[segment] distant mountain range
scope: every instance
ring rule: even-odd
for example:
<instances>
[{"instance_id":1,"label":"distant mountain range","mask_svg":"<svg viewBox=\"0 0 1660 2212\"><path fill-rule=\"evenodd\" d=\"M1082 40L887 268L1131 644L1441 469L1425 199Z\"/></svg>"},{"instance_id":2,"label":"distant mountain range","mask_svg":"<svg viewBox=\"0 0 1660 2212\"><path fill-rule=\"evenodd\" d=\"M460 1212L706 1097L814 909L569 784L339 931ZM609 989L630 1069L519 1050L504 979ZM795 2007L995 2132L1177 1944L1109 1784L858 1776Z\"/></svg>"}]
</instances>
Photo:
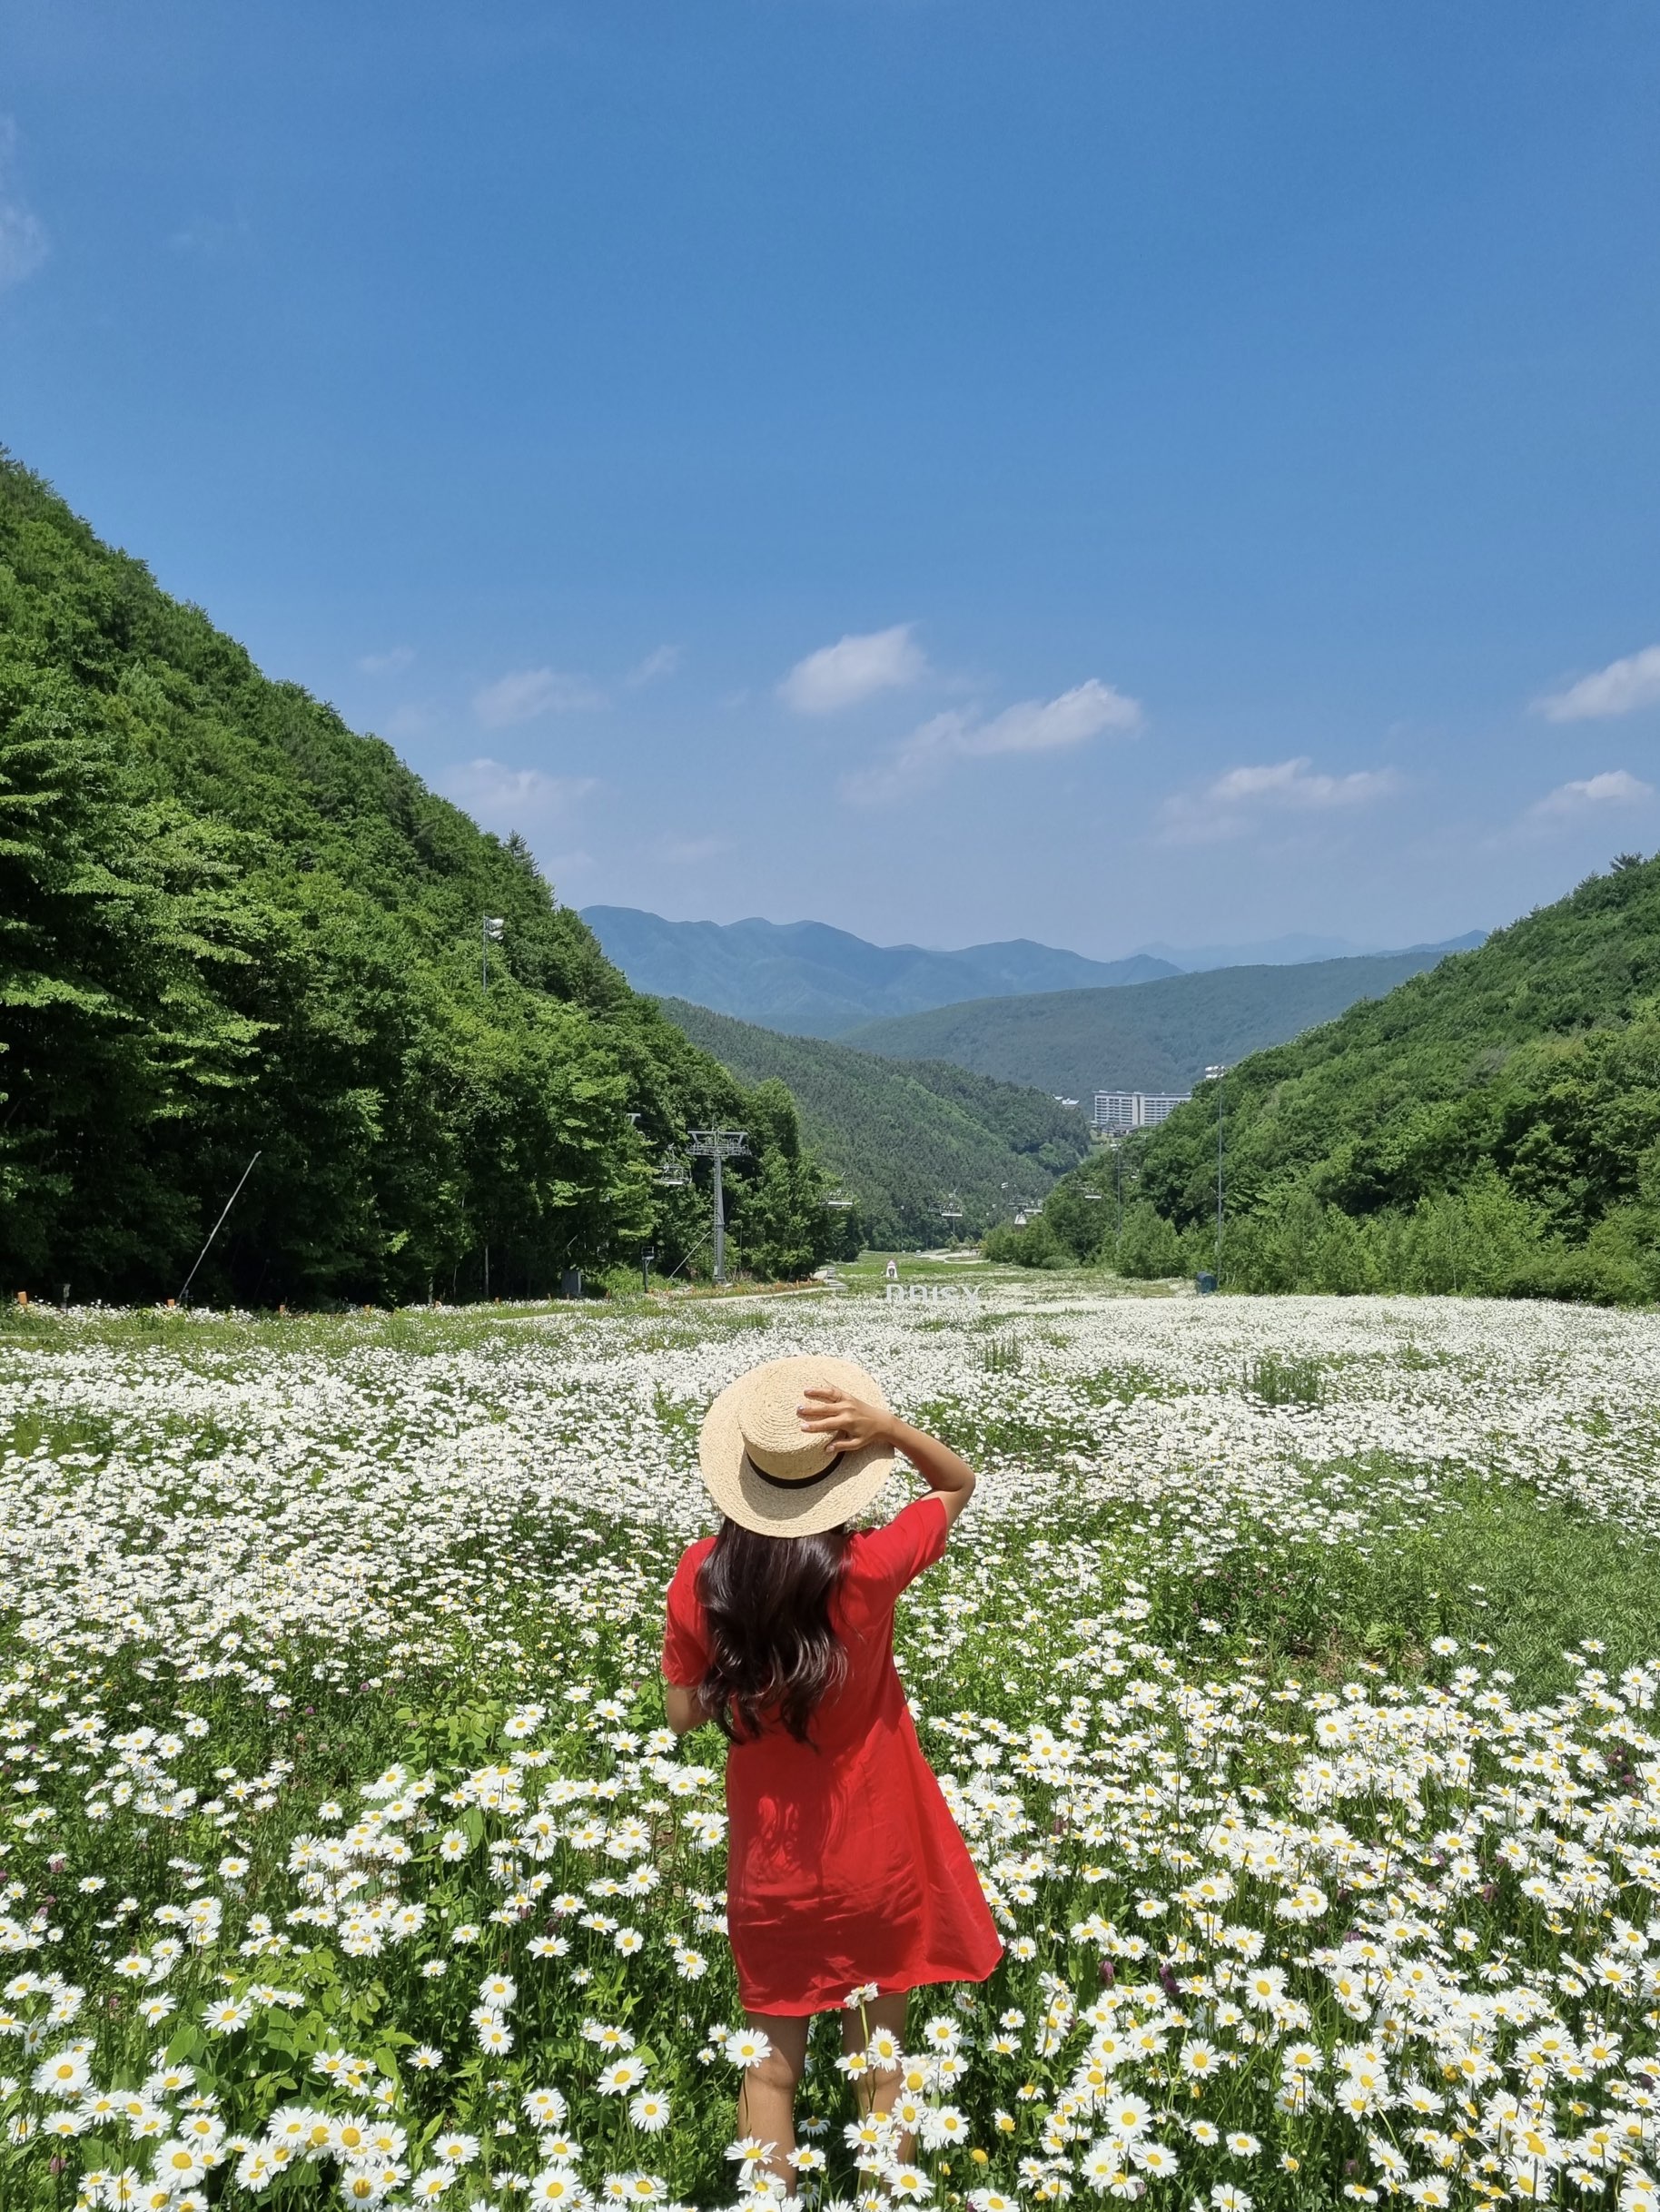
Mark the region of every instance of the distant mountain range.
<instances>
[{"instance_id":1,"label":"distant mountain range","mask_svg":"<svg viewBox=\"0 0 1660 2212\"><path fill-rule=\"evenodd\" d=\"M1163 977L1130 987L987 998L864 1025L839 1041L859 1051L905 1060L945 1060L981 1074L1083 1101L1097 1088L1186 1092L1211 1063L1228 1064L1332 1020L1360 1000L1380 998L1409 977L1436 966L1448 955L1440 946L1396 953L1290 965L1260 965Z\"/></svg>"},{"instance_id":2,"label":"distant mountain range","mask_svg":"<svg viewBox=\"0 0 1660 2212\"><path fill-rule=\"evenodd\" d=\"M874 945L848 933L814 921L780 925L756 917L729 924L671 922L640 910L596 904L581 915L636 990L677 998L755 1023L800 1035L832 1038L872 1019L913 1013L971 999L1136 983L1180 973L1173 963L1144 954L1107 963L1024 940L945 952Z\"/></svg>"},{"instance_id":3,"label":"distant mountain range","mask_svg":"<svg viewBox=\"0 0 1660 2212\"><path fill-rule=\"evenodd\" d=\"M1358 943L1341 938L1294 933L1254 943L1181 948L1156 942L1138 949L1151 955L1166 961L1184 973L1251 965L1291 965L1345 958L1376 956L1400 950L1452 952L1473 949L1485 942L1486 933L1477 930L1428 949L1422 945L1402 948Z\"/></svg>"},{"instance_id":4,"label":"distant mountain range","mask_svg":"<svg viewBox=\"0 0 1660 2212\"><path fill-rule=\"evenodd\" d=\"M979 1001L1137 986L1191 972L1252 965L1328 964L1330 953L1351 950L1339 941L1294 935L1251 947L1151 948L1121 960L1102 962L1024 939L953 951L875 944L815 921L779 925L756 917L729 924L672 922L641 910L596 904L581 915L637 991L676 998L777 1031L822 1038L844 1037L864 1024ZM1478 931L1453 943L1387 957L1402 958L1467 948L1483 939Z\"/></svg>"}]
</instances>

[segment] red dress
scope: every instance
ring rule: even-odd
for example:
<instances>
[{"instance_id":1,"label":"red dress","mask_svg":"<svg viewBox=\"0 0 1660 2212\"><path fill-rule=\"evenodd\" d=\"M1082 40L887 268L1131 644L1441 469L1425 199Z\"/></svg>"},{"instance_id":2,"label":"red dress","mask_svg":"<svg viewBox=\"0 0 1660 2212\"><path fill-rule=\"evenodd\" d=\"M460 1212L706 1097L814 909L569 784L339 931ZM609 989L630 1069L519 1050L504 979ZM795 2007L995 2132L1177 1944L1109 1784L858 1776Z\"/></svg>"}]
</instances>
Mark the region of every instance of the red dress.
<instances>
[{"instance_id":1,"label":"red dress","mask_svg":"<svg viewBox=\"0 0 1660 2212\"><path fill-rule=\"evenodd\" d=\"M854 1988L873 1982L883 1995L929 1983L986 1979L1003 1950L965 1844L922 1753L893 1658L894 1606L901 1591L944 1554L949 1524L942 1502L934 1495L911 1503L885 1528L852 1535L830 1620L849 1657L849 1674L814 1713L807 1745L776 1725L729 1748L727 1927L744 2006L754 2013L801 2016L840 2007ZM668 1683L690 1688L703 1680L712 1656L696 1578L715 1541L707 1537L685 1551L669 1588L663 1671Z\"/></svg>"}]
</instances>

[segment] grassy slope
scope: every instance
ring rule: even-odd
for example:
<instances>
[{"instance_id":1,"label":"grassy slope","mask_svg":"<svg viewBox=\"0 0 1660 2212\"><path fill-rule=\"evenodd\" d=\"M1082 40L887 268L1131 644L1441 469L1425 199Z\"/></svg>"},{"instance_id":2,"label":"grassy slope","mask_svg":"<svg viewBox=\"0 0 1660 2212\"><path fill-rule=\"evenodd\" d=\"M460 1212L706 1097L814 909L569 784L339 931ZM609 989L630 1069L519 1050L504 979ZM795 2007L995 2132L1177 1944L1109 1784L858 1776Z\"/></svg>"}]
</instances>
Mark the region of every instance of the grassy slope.
<instances>
[{"instance_id":1,"label":"grassy slope","mask_svg":"<svg viewBox=\"0 0 1660 2212\"><path fill-rule=\"evenodd\" d=\"M293 683L273 681L199 608L171 598L140 560L105 545L37 479L10 462L0 468L0 567L6 627L77 686L88 711L109 700L117 740L153 788L246 838L237 859L286 873L333 875L380 908L397 913L423 945L455 943L469 972L476 964L479 914L492 905L514 924L499 960L538 988L599 1012L649 1023L651 1017L573 910L556 906L497 839L422 784L383 741L351 731L332 709Z\"/></svg>"},{"instance_id":2,"label":"grassy slope","mask_svg":"<svg viewBox=\"0 0 1660 2212\"><path fill-rule=\"evenodd\" d=\"M948 1060L976 1072L1083 1099L1095 1089L1187 1090L1210 1062L1231 1062L1332 1019L1361 997L1379 997L1438 959L1434 953L1406 953L1289 966L1235 967L1131 985L983 1000L862 1026L840 1041L862 1051L904 1060Z\"/></svg>"},{"instance_id":3,"label":"grassy slope","mask_svg":"<svg viewBox=\"0 0 1660 2212\"><path fill-rule=\"evenodd\" d=\"M731 1080L629 987L575 913L557 904L529 860L429 790L381 741L357 733L296 684L272 681L202 610L166 595L142 562L104 544L41 480L0 453L0 731L15 774L32 773L46 791L13 799L15 822L54 824L54 786L79 787L84 823L39 865L7 848L11 934L0 997L6 1138L29 1169L56 1176L72 1193L35 1239L80 1289L151 1293L173 1285L256 1143L263 1159L214 1259L296 1240L296 1207L306 1219L307 1252L327 1249L334 1223L352 1216L338 1258L295 1261L311 1287L378 1292L400 1248L409 1285L422 1286L432 1257L400 1245L414 1203L463 1217L450 1243L509 1233L489 1217L485 1183L519 1176L527 1116L489 1089L515 1054L558 1022L642 1108L641 1135L661 1149L687 1121L740 1111ZM119 944L133 930L121 910L101 926L92 889L128 856L101 831L118 802L171 825L183 890L145 883L140 921L168 896L186 915L190 975L235 1017L258 1025L259 1045L215 1088L193 1079L189 1054L173 1098L109 1141L84 1134L35 1077L68 1062L64 994L74 984L133 1034L164 1024L167 1005L123 1001ZM94 1264L80 1214L130 1215L134 1260ZM561 1167L578 1206L603 1215L599 1170L574 1153ZM43 1282L46 1269L0 1212L0 1242L17 1280ZM507 918L488 1002L479 987L480 916ZM455 1159L435 1164L429 1128L436 1113L456 1127ZM129 1190L140 1170L149 1180L143 1214ZM108 769L94 785L74 744ZM259 1280L281 1295L294 1270Z\"/></svg>"},{"instance_id":4,"label":"grassy slope","mask_svg":"<svg viewBox=\"0 0 1660 2212\"><path fill-rule=\"evenodd\" d=\"M1037 1197L1088 1149L1082 1117L1039 1092L988 1080L951 1065L921 1062L904 1067L827 1041L786 1035L673 999L661 1002L665 1013L745 1082L779 1078L797 1101L806 1139L858 1198L868 1236L879 1245L937 1239L944 1230L938 1209L946 1191L955 1189L966 1210L960 1229L974 1232L994 1220L1006 1185L1010 1198Z\"/></svg>"},{"instance_id":5,"label":"grassy slope","mask_svg":"<svg viewBox=\"0 0 1660 2212\"><path fill-rule=\"evenodd\" d=\"M1594 1174L1607 1188L1582 1192L1581 1229L1617 1190L1651 1134L1641 1068L1622 1066L1605 1102L1592 1081L1606 1048L1635 1036L1634 1017L1650 1016L1660 984L1660 859L1591 878L1568 897L1532 914L1377 1002L1358 1005L1319 1032L1245 1062L1226 1081L1230 1182L1242 1200L1302 1181L1351 1212L1410 1202L1428 1190L1456 1186L1488 1160L1527 1195L1547 1199ZM1211 1111L1200 1103L1160 1130L1146 1153L1147 1187L1163 1210L1179 1216L1198 1204L1210 1172ZM1594 1122L1583 1101L1608 1107Z\"/></svg>"}]
</instances>

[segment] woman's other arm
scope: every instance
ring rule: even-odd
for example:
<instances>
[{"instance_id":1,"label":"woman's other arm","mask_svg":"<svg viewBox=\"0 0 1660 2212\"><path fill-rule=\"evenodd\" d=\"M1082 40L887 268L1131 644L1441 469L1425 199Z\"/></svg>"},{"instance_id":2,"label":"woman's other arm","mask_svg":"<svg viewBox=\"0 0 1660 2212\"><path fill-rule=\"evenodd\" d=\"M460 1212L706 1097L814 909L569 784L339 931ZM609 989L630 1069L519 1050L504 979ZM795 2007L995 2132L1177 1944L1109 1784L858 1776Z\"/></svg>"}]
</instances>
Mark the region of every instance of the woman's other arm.
<instances>
[{"instance_id":1,"label":"woman's other arm","mask_svg":"<svg viewBox=\"0 0 1660 2212\"><path fill-rule=\"evenodd\" d=\"M949 1522L954 1523L973 1492L976 1477L973 1468L941 1441L899 1419L892 1411L874 1407L841 1390L808 1387L797 1413L804 1429L828 1436L841 1451L859 1449L871 1443L886 1444L903 1452L943 1504Z\"/></svg>"},{"instance_id":2,"label":"woman's other arm","mask_svg":"<svg viewBox=\"0 0 1660 2212\"><path fill-rule=\"evenodd\" d=\"M677 1736L682 1736L706 1723L710 1717L703 1705L700 1688L689 1688L669 1683L666 1680L664 1684L665 1710L668 1725Z\"/></svg>"}]
</instances>

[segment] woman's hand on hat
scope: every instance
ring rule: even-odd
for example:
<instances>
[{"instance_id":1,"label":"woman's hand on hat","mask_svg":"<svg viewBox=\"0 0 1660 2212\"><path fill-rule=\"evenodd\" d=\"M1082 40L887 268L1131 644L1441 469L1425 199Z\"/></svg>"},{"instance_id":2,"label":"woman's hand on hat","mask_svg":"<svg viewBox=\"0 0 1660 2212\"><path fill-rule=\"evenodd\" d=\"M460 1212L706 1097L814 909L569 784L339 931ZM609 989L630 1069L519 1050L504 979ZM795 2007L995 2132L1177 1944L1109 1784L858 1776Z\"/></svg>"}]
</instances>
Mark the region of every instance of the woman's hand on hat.
<instances>
[{"instance_id":1,"label":"woman's hand on hat","mask_svg":"<svg viewBox=\"0 0 1660 2212\"><path fill-rule=\"evenodd\" d=\"M832 1387L810 1387L805 1389L797 1412L803 1430L827 1437L840 1452L856 1451L871 1445L891 1441L894 1426L894 1416L884 1408L874 1407L845 1391Z\"/></svg>"}]
</instances>

